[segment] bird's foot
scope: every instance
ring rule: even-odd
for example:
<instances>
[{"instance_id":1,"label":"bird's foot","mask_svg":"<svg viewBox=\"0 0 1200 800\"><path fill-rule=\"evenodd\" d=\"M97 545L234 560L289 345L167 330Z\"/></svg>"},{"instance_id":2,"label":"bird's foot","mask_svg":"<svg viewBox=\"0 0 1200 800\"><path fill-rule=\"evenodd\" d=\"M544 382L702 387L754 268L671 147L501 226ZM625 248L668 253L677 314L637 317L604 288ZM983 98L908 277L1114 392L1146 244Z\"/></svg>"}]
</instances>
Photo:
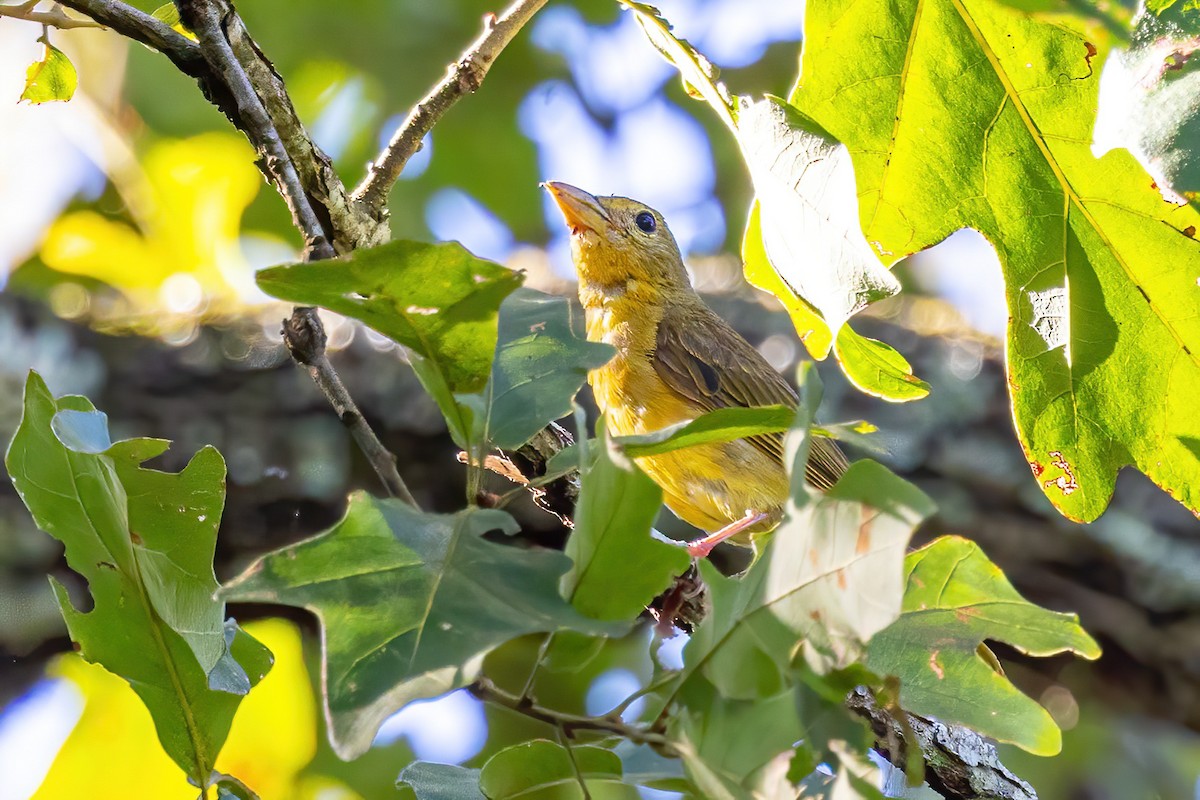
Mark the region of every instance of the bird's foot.
<instances>
[{"instance_id":1,"label":"bird's foot","mask_svg":"<svg viewBox=\"0 0 1200 800\"><path fill-rule=\"evenodd\" d=\"M719 543L767 519L768 513L748 511L744 517L707 536L688 542L686 546L689 553L692 557L697 559L707 557Z\"/></svg>"}]
</instances>

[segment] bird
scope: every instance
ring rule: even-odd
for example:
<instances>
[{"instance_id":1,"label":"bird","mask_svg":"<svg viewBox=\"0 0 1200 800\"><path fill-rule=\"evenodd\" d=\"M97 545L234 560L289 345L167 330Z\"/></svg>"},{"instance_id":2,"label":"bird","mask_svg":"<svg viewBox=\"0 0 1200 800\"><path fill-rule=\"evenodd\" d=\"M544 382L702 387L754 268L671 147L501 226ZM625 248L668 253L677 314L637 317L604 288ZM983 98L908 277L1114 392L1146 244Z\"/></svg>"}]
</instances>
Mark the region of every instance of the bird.
<instances>
[{"instance_id":1,"label":"bird","mask_svg":"<svg viewBox=\"0 0 1200 800\"><path fill-rule=\"evenodd\" d=\"M661 214L638 200L616 196L598 197L565 182L543 182L567 223L588 340L611 344L617 353L607 364L589 372L588 381L609 432L618 436L649 433L724 407L798 406L797 393L750 343L705 304L692 286L678 246ZM790 490L781 434L763 434L723 443L711 443L636 459L639 467L662 489L664 504L677 516L707 534L686 544L693 557L704 558L722 540L752 546L755 537L779 526ZM828 438L814 438L805 470L806 482L823 491L830 489L847 469L847 459L838 446Z\"/></svg>"}]
</instances>

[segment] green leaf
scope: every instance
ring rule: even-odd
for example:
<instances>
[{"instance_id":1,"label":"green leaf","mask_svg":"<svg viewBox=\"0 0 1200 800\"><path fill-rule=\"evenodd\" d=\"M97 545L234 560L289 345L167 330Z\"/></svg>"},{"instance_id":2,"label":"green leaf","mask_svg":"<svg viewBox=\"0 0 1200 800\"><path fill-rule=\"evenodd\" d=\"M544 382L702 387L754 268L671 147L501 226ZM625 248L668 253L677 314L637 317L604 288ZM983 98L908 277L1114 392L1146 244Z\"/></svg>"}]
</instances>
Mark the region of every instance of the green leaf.
<instances>
[{"instance_id":1,"label":"green leaf","mask_svg":"<svg viewBox=\"0 0 1200 800\"><path fill-rule=\"evenodd\" d=\"M522 275L494 263L476 258L457 243L429 244L398 240L378 247L357 250L349 256L325 261L290 264L266 269L256 275L259 288L271 295L291 302L317 305L356 319L409 348L423 360L422 380L435 380L450 393L481 391L489 375L497 340L497 314L501 301L523 281Z\"/></svg>"},{"instance_id":2,"label":"green leaf","mask_svg":"<svg viewBox=\"0 0 1200 800\"><path fill-rule=\"evenodd\" d=\"M1190 405L1200 390L1200 317L1194 313L1200 246L1187 232L1200 228L1200 211L1166 202L1129 151L1114 150L1097 159L1091 152L1100 70L1107 48L1069 29L987 0L869 0L848 6L839 0L823 0L807 5L802 75L791 102L849 147L853 155L866 237L893 259L929 246L964 226L979 230L996 248L1003 268L1010 319L1006 350L1016 426L1033 472L1048 497L1068 518L1092 520L1106 508L1118 470L1131 462L1194 512L1200 509L1200 421Z\"/></svg>"},{"instance_id":3,"label":"green leaf","mask_svg":"<svg viewBox=\"0 0 1200 800\"><path fill-rule=\"evenodd\" d=\"M908 402L926 397L930 391L929 384L915 376L908 361L892 347L880 341L859 335L851 329L848 324L839 331L836 342L836 357L848 379L863 392L891 402Z\"/></svg>"},{"instance_id":4,"label":"green leaf","mask_svg":"<svg viewBox=\"0 0 1200 800\"><path fill-rule=\"evenodd\" d=\"M990 562L975 543L958 537L944 537L909 555L905 563L907 579L903 613L896 622L876 635L869 646L868 667L880 674L891 674L900 677L900 704L907 710L947 722L960 722L984 735L1014 744L1039 755L1053 755L1061 749L1061 733L1047 712L1020 691L976 652L985 639L1004 641L1025 654L1042 657L1070 651L1092 660L1101 654L1096 642L1079 626L1076 615L1053 612L1028 603L1012 587L1000 569Z\"/></svg>"},{"instance_id":5,"label":"green leaf","mask_svg":"<svg viewBox=\"0 0 1200 800\"><path fill-rule=\"evenodd\" d=\"M582 613L598 619L618 620L636 618L651 600L669 587L673 578L687 570L691 558L683 547L656 537L651 528L662 502L660 488L626 457L616 450L612 440L601 432L595 447L596 458L583 477L574 520L576 525L567 542L566 553L572 560L571 570L562 578L561 590Z\"/></svg>"},{"instance_id":6,"label":"green leaf","mask_svg":"<svg viewBox=\"0 0 1200 800\"><path fill-rule=\"evenodd\" d=\"M77 73L70 59L60 50L52 45L44 38L39 39L43 45L43 53L41 58L28 66L26 73L26 83L19 100L26 100L33 104L40 104L52 101L68 101L72 98L77 86Z\"/></svg>"},{"instance_id":7,"label":"green leaf","mask_svg":"<svg viewBox=\"0 0 1200 800\"><path fill-rule=\"evenodd\" d=\"M489 800L509 800L517 797L532 800L583 800L589 795L597 800L639 800L640 795L636 787L623 781L621 760L614 752L606 748L589 745L574 745L569 750L556 743L546 740L534 740L506 748L493 755L481 770L480 789ZM586 785L588 794L584 793L581 783Z\"/></svg>"},{"instance_id":8,"label":"green leaf","mask_svg":"<svg viewBox=\"0 0 1200 800\"><path fill-rule=\"evenodd\" d=\"M331 529L311 539L264 556L220 590L223 597L240 601L266 602L307 608L321 620L324 643L323 693L334 751L347 760L365 752L386 716L413 700L439 695L469 683L478 673L484 654L515 636L567 627L599 633L615 632L614 626L601 626L581 616L557 594L558 580L570 563L561 553L510 547L483 539L487 531L515 532L517 523L503 511L471 508L454 515L425 514L395 500L378 500L358 492L351 496L346 516Z\"/></svg>"},{"instance_id":9,"label":"green leaf","mask_svg":"<svg viewBox=\"0 0 1200 800\"><path fill-rule=\"evenodd\" d=\"M720 774L723 779L747 789L753 788L752 775L782 754L791 751L797 742L806 737L805 726L799 716L795 691L789 689L772 696L751 701L730 699L720 695L708 681L694 679L680 694L681 707L669 720L668 734L675 738L685 738L692 745L684 763L692 767L696 759L702 760L708 769Z\"/></svg>"},{"instance_id":10,"label":"green leaf","mask_svg":"<svg viewBox=\"0 0 1200 800\"><path fill-rule=\"evenodd\" d=\"M499 313L499 340L488 384L479 397L459 398L471 406L476 428L473 440L510 450L518 448L549 423L570 413L574 397L581 387L589 370L603 366L616 352L610 345L590 342L575 335L572 329L570 304L566 299L520 288L503 301Z\"/></svg>"},{"instance_id":11,"label":"green leaf","mask_svg":"<svg viewBox=\"0 0 1200 800\"><path fill-rule=\"evenodd\" d=\"M38 374L31 373L26 385L24 413L5 460L13 482L39 527L64 543L69 566L87 580L94 607L90 612L77 612L61 583L51 580L70 634L85 658L126 679L148 707L165 751L193 780L207 781L241 698L270 668L270 653L224 618L224 604L211 599L217 586L211 566L224 498L224 462L215 448L202 448L179 474L148 470L139 465L167 450L167 441L137 438L110 445L105 419L85 398L72 396L55 400Z\"/></svg>"},{"instance_id":12,"label":"green leaf","mask_svg":"<svg viewBox=\"0 0 1200 800\"><path fill-rule=\"evenodd\" d=\"M809 498L799 495L788 504L786 520L775 532L758 561L740 578L724 578L711 565L701 562L702 575L709 588L713 611L697 630L685 651L686 663L700 668L727 697L751 699L777 693L789 682L790 665L803 643L805 656L817 671L844 666L861 657L863 645L871 636L894 621L900 612L904 550L915 527L935 510L932 503L924 494L874 461L859 460L827 494Z\"/></svg>"},{"instance_id":13,"label":"green leaf","mask_svg":"<svg viewBox=\"0 0 1200 800\"><path fill-rule=\"evenodd\" d=\"M401 772L397 782L399 786L411 789L417 800L486 800L480 789L480 770L447 764L420 761L407 765Z\"/></svg>"},{"instance_id":14,"label":"green leaf","mask_svg":"<svg viewBox=\"0 0 1200 800\"><path fill-rule=\"evenodd\" d=\"M763 241L760 202L756 200L752 203L743 238L741 251L745 278L752 285L775 296L783 305L790 317L797 334L813 358L824 360L832 349L833 337L828 325L814 306L797 293L772 266Z\"/></svg>"},{"instance_id":15,"label":"green leaf","mask_svg":"<svg viewBox=\"0 0 1200 800\"><path fill-rule=\"evenodd\" d=\"M796 418L795 408L776 405L759 407L733 407L716 409L692 420L679 423L651 433L618 437L614 440L626 455L634 458L660 454L703 444L728 442L751 436L784 432L792 427Z\"/></svg>"},{"instance_id":16,"label":"green leaf","mask_svg":"<svg viewBox=\"0 0 1200 800\"><path fill-rule=\"evenodd\" d=\"M811 431L815 435L824 436L853 446L868 453L886 456L888 452L886 447L874 435L879 431L875 425L865 420L856 420L847 422L813 426Z\"/></svg>"}]
</instances>

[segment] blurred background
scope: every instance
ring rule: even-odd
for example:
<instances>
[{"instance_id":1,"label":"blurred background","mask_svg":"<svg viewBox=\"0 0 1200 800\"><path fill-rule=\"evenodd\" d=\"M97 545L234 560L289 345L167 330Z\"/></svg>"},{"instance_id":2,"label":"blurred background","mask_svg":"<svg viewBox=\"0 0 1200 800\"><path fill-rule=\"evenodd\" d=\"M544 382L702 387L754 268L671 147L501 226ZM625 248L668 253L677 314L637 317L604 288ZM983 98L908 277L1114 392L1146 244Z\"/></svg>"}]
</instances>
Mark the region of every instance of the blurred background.
<instances>
[{"instance_id":1,"label":"blurred background","mask_svg":"<svg viewBox=\"0 0 1200 800\"><path fill-rule=\"evenodd\" d=\"M229 464L228 501L218 544L217 578L226 580L257 554L321 530L341 516L349 489L379 490L373 474L307 376L290 363L277 334L286 309L256 291L254 270L297 258L300 241L278 196L263 181L247 144L164 57L104 30L50 31L80 72L80 90L70 103L18 104L26 66L40 56L40 25L0 18L0 438L7 442L18 421L25 373L37 368L56 394L83 393L109 414L114 437L155 436L175 441L157 467L175 470L205 443L218 446ZM1032 480L1011 426L1003 376L1004 287L993 250L977 233L965 231L899 265L906 292L867 311L861 329L896 346L935 389L923 402L896 407L861 396L825 365L826 420L865 418L879 426L885 462L933 495L941 510L913 544L950 531L975 538L1032 602L1077 612L1106 649L1099 662L1031 661L997 646L1014 680L1047 707L1065 731L1064 754L1049 761L1004 748L1005 762L1049 799L1200 798L1200 524L1138 473L1123 473L1112 508L1094 525L1074 525L1057 516ZM561 179L600 194L635 196L662 211L686 254L698 288L780 370L790 375L804 352L779 305L742 282L737 254L751 190L733 141L707 107L686 97L675 73L645 41L633 19L605 0L552 1L501 56L481 91L454 107L410 163L390 199L396 237L460 241L478 255L526 270L534 287L569 294L574 288L564 229L537 182ZM54 574L86 604L86 589L62 562L60 545L38 531L7 480L0 484L0 799L128 796L128 777L136 772L138 797L195 796L155 743L150 718L124 683L73 655L45 575ZM494 3L481 0L368 0L336 5L318 0L246 0L238 10L285 80L302 118L351 186L415 103L475 36ZM411 758L476 765L535 724L482 706L464 692L406 708L385 725L372 752L352 764L339 763L325 744L313 686L318 674L316 624L298 611L241 606L232 610L276 655L276 668L242 706L218 766L244 779L266 798L395 797L394 777ZM326 314L335 364L425 509L450 511L462 505L463 477L442 421L395 346L370 331ZM663 15L717 65L734 93L786 95L796 77L804 17L800 0L659 0ZM580 672L548 673L538 684L539 698L590 713L605 712L648 679L652 657L677 664L683 636L648 654L649 630L604 645ZM529 540L557 547L566 535L556 519L529 505L516 508ZM507 644L490 657L489 672L525 675L539 641Z\"/></svg>"}]
</instances>

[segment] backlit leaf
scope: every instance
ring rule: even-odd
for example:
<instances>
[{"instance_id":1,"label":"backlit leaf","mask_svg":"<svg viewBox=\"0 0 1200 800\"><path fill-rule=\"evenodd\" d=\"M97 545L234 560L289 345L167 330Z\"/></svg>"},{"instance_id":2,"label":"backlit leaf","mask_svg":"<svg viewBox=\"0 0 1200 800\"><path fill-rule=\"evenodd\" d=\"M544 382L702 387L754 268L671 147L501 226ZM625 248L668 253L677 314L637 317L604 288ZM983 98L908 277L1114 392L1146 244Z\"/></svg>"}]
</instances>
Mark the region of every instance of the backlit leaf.
<instances>
[{"instance_id":1,"label":"backlit leaf","mask_svg":"<svg viewBox=\"0 0 1200 800\"><path fill-rule=\"evenodd\" d=\"M846 375L855 386L864 392L891 402L906 402L926 397L930 391L929 384L913 375L911 366L905 358L893 348L883 342L859 335L848 325L844 325L837 336L836 345L836 357Z\"/></svg>"},{"instance_id":2,"label":"backlit leaf","mask_svg":"<svg viewBox=\"0 0 1200 800\"><path fill-rule=\"evenodd\" d=\"M42 39L43 53L41 58L28 66L26 73L26 83L19 100L26 100L33 104L40 104L52 101L68 101L73 97L78 81L75 67L65 53Z\"/></svg>"},{"instance_id":3,"label":"backlit leaf","mask_svg":"<svg viewBox=\"0 0 1200 800\"><path fill-rule=\"evenodd\" d=\"M1010 320L1006 351L1016 426L1038 484L1061 512L1074 519L1092 520L1106 508L1119 468L1132 463L1195 512L1200 508L1200 418L1190 404L1200 390L1200 317L1195 313L1200 244L1187 233L1200 228L1200 211L1165 201L1148 174L1125 149L1094 157L1091 142L1105 41L1089 41L1069 28L989 0L869 0L848 6L839 0L808 3L801 79L790 100L848 147L853 154L865 233L891 260L930 246L962 227L976 228L996 247L1004 273Z\"/></svg>"}]
</instances>

